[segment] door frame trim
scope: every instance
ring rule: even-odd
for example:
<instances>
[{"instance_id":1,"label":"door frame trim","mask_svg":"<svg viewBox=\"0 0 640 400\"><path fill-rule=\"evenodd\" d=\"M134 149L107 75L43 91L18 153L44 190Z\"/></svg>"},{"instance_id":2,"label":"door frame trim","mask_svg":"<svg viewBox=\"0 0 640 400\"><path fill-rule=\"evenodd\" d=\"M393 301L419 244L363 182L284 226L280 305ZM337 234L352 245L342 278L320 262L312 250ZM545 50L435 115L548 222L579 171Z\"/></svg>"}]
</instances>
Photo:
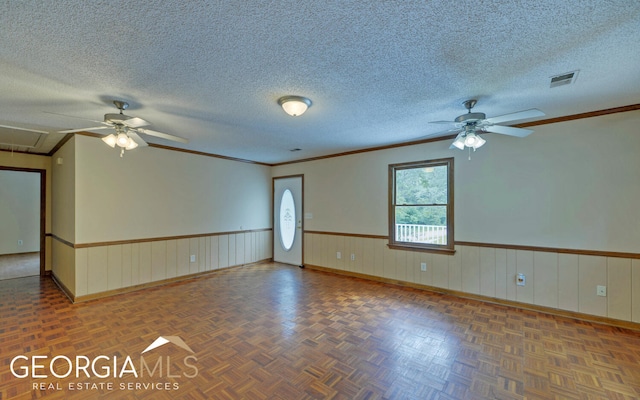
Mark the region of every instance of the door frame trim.
<instances>
[{"instance_id":1,"label":"door frame trim","mask_svg":"<svg viewBox=\"0 0 640 400\"><path fill-rule=\"evenodd\" d=\"M301 250L301 263L300 267L304 268L305 261L304 242L304 232L305 234L304 226L305 222L304 221L304 197L305 191L304 178L304 174L295 174L291 175L278 176L272 177L272 189L270 213L271 213L272 233L272 253L276 254L275 253L276 239L275 222L274 218L275 218L274 212L275 204L275 182L276 180L292 178L301 178L301 232L300 236Z\"/></svg>"}]
</instances>

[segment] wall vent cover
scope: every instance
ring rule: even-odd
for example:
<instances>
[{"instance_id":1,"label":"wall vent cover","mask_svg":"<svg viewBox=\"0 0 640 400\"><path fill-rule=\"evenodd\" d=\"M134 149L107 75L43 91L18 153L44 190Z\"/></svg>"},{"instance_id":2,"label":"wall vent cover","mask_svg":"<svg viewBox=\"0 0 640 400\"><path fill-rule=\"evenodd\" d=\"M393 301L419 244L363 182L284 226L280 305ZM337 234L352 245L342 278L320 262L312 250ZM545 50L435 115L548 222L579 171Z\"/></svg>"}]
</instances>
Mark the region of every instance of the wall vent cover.
<instances>
[{"instance_id":1,"label":"wall vent cover","mask_svg":"<svg viewBox=\"0 0 640 400\"><path fill-rule=\"evenodd\" d=\"M567 85L574 83L577 78L579 70L570 72L554 76L551 77L550 88Z\"/></svg>"}]
</instances>

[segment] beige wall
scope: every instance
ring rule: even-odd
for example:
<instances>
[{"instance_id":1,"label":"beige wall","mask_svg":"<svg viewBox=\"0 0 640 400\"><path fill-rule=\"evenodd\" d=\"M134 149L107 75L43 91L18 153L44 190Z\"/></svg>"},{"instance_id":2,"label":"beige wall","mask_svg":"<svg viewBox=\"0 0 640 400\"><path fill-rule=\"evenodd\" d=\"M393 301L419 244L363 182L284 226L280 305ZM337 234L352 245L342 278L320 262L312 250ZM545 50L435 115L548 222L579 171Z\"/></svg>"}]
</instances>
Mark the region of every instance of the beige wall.
<instances>
[{"instance_id":1,"label":"beige wall","mask_svg":"<svg viewBox=\"0 0 640 400\"><path fill-rule=\"evenodd\" d=\"M75 243L75 172L76 168L75 161L75 143L76 139L72 138L53 155L52 160L52 175L53 190L52 197L53 201L52 210L52 233L57 237L71 243Z\"/></svg>"},{"instance_id":2,"label":"beige wall","mask_svg":"<svg viewBox=\"0 0 640 400\"><path fill-rule=\"evenodd\" d=\"M54 237L52 240L52 273L57 281L64 286L65 291L70 295L73 296L77 293L76 284L76 251L74 248Z\"/></svg>"},{"instance_id":3,"label":"beige wall","mask_svg":"<svg viewBox=\"0 0 640 400\"><path fill-rule=\"evenodd\" d=\"M46 189L45 208L45 233L51 233L51 208L52 204L51 197L52 190L51 177L51 157L38 155L0 151L0 166L16 168L35 169L44 170L46 175L46 180L45 185ZM47 236L45 239L45 270L51 270L51 237Z\"/></svg>"},{"instance_id":4,"label":"beige wall","mask_svg":"<svg viewBox=\"0 0 640 400\"><path fill-rule=\"evenodd\" d=\"M313 218L304 221L306 230L379 235L388 235L388 164L455 156L455 240L460 241L623 252L637 252L640 241L640 227L632 216L637 214L637 203L634 199L640 198L640 157L640 136L636 133L640 120L640 111L631 112L535 127L535 132L526 138L516 138L493 134L486 134L487 144L472 155L469 161L467 151L449 150L450 142L444 141L274 167L273 176L305 174L305 212L313 214Z\"/></svg>"},{"instance_id":5,"label":"beige wall","mask_svg":"<svg viewBox=\"0 0 640 400\"><path fill-rule=\"evenodd\" d=\"M123 158L119 158L119 153L96 138L77 136L76 141L75 211L76 243L93 243L98 242L261 229L270 227L270 194L271 190L270 169L265 166L148 147L125 153Z\"/></svg>"},{"instance_id":6,"label":"beige wall","mask_svg":"<svg viewBox=\"0 0 640 400\"><path fill-rule=\"evenodd\" d=\"M392 250L388 248L386 239L365 238L348 236L306 233L304 243L305 264L320 266L337 270L446 289L494 298L640 323L640 259L618 258L560 253L551 251L516 250L497 247L457 246L455 256L419 252ZM523 287L515 284L516 273L525 273L527 284ZM607 297L596 296L596 285L608 286ZM421 263L427 263L427 270L423 272L419 269ZM336 259L336 251L341 251L342 259ZM351 253L355 259L351 262Z\"/></svg>"},{"instance_id":7,"label":"beige wall","mask_svg":"<svg viewBox=\"0 0 640 400\"><path fill-rule=\"evenodd\" d=\"M31 172L0 170L0 222L0 254L11 254L31 252L38 252L40 248L40 174ZM23 245L18 244L21 240Z\"/></svg>"},{"instance_id":8,"label":"beige wall","mask_svg":"<svg viewBox=\"0 0 640 400\"><path fill-rule=\"evenodd\" d=\"M640 121L640 111L631 112L535 127L535 133L523 139L491 134L486 135L487 144L468 158L468 152L448 149L450 142L444 141L274 167L273 176L305 174L305 213L311 213L313 217L304 221L306 231L388 236L388 164L455 156L455 241L494 244L491 248L460 246L454 257L393 250L386 248L386 239L369 239L337 235L305 234L305 263L336 269L356 268L362 264L362 273L495 297L621 319L638 321L640 317L640 266L636 260L566 254L505 249L509 245L593 251L639 253L640 227L638 223L636 199L640 198L640 136L636 132ZM336 259L337 252L363 254L354 262ZM516 272L527 274L527 284L524 288L515 286ZM607 298L595 296L597 284L609 286ZM418 260L425 257L429 260L429 272L420 274Z\"/></svg>"},{"instance_id":9,"label":"beige wall","mask_svg":"<svg viewBox=\"0 0 640 400\"><path fill-rule=\"evenodd\" d=\"M88 296L138 285L164 281L226 267L248 264L271 258L271 223L270 218L271 186L270 167L149 147L125 153L123 158L97 138L77 135L54 154L54 159L62 158L64 162L54 168L55 184L54 233L59 239L55 239L55 276L74 297Z\"/></svg>"},{"instance_id":10,"label":"beige wall","mask_svg":"<svg viewBox=\"0 0 640 400\"><path fill-rule=\"evenodd\" d=\"M75 138L71 138L52 157L52 227L52 273L72 296L75 292L75 251L69 244L75 244Z\"/></svg>"},{"instance_id":11,"label":"beige wall","mask_svg":"<svg viewBox=\"0 0 640 400\"><path fill-rule=\"evenodd\" d=\"M271 258L272 249L271 240L272 235L270 230L261 231L214 235L191 238L163 240L140 243L117 244L77 249L75 253L76 259L76 289L74 294L78 297L187 276L229 267L253 263ZM195 256L195 261L191 262L191 255Z\"/></svg>"}]
</instances>

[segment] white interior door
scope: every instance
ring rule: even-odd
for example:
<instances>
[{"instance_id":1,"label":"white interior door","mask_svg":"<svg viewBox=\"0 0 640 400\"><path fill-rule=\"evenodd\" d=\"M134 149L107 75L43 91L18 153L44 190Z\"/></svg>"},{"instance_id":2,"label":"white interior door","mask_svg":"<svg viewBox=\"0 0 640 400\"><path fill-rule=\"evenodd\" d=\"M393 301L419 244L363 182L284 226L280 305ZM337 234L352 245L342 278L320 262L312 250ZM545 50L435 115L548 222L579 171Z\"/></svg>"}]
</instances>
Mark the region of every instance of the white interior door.
<instances>
[{"instance_id":1,"label":"white interior door","mask_svg":"<svg viewBox=\"0 0 640 400\"><path fill-rule=\"evenodd\" d=\"M302 184L302 176L295 176L293 177L275 178L273 188L273 202L274 228L273 253L274 261L289 264L300 266L302 265L302 211Z\"/></svg>"}]
</instances>

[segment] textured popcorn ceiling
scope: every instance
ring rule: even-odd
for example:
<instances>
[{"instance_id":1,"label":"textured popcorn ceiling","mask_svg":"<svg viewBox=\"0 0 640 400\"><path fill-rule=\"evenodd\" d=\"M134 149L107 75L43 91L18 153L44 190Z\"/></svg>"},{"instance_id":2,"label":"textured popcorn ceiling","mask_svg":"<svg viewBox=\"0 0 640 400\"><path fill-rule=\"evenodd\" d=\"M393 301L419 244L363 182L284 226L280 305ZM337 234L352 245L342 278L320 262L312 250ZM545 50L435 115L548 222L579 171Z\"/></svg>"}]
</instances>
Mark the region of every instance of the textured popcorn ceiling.
<instances>
[{"instance_id":1,"label":"textured popcorn ceiling","mask_svg":"<svg viewBox=\"0 0 640 400\"><path fill-rule=\"evenodd\" d=\"M32 152L48 152L62 136L54 131L90 127L106 113L117 112L110 100L119 98L132 104L127 114L152 122L151 129L189 138L188 145L147 137L149 142L263 162L274 163L408 141L440 134L446 126L427 123L434 120L451 120L466 111L461 103L468 98L478 98L475 110L493 116L535 107L554 117L638 103L640 99L640 2L636 0L596 0L554 1L547 0L323 1L46 1L7 1L0 3L0 124L51 131ZM305 115L295 118L286 115L277 104L278 97L293 94L309 97L314 103ZM550 76L580 69L576 84L549 89Z\"/></svg>"}]
</instances>

